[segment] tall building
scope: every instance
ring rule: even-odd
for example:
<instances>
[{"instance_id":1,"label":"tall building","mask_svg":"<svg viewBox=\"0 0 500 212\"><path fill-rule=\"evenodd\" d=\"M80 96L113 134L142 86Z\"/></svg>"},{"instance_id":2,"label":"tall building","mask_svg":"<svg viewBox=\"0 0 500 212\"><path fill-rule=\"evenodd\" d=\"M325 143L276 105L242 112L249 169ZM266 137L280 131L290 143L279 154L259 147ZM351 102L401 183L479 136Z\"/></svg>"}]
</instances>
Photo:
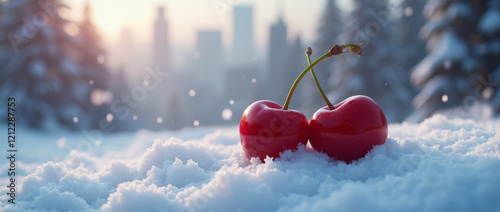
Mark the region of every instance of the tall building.
<instances>
[{"instance_id":1,"label":"tall building","mask_svg":"<svg viewBox=\"0 0 500 212\"><path fill-rule=\"evenodd\" d=\"M154 54L153 67L159 66L161 70L168 69L168 64L167 60L168 56L168 32L167 23L164 14L164 7L158 7L158 11L157 18L155 22L154 35Z\"/></svg>"},{"instance_id":2,"label":"tall building","mask_svg":"<svg viewBox=\"0 0 500 212\"><path fill-rule=\"evenodd\" d=\"M276 99L284 95L289 87L289 82L285 82L283 76L287 75L286 66L286 59L288 50L287 33L287 27L281 16L278 21L270 27L269 55L268 78L268 87L272 87L275 89L279 89L275 94L281 96L277 97L278 96L269 97L276 101L280 100L282 99Z\"/></svg>"},{"instance_id":3,"label":"tall building","mask_svg":"<svg viewBox=\"0 0 500 212\"><path fill-rule=\"evenodd\" d=\"M254 44L253 37L253 8L250 6L235 6L233 12L233 52L232 52L234 64L247 64L252 62L254 54L254 50L253 48Z\"/></svg>"},{"instance_id":4,"label":"tall building","mask_svg":"<svg viewBox=\"0 0 500 212\"><path fill-rule=\"evenodd\" d=\"M216 95L221 95L223 91L224 74L223 73L223 60L221 31L198 31L197 36L197 49L196 70L195 70L199 86L200 85L205 86L210 89L211 92Z\"/></svg>"},{"instance_id":5,"label":"tall building","mask_svg":"<svg viewBox=\"0 0 500 212\"><path fill-rule=\"evenodd\" d=\"M158 83L157 87L149 92L146 101L143 105L146 114L144 119L150 124L150 128L155 129L165 129L163 128L178 129L176 117L178 113L177 96L175 88L177 83L173 76L169 76L158 81L152 81L156 79L153 77L150 78L151 83ZM153 62L150 67L147 68L146 73L147 74L158 69L159 72L169 72L168 54L169 50L168 39L168 26L166 21L164 8L160 6L157 9L157 17L154 24Z\"/></svg>"},{"instance_id":6,"label":"tall building","mask_svg":"<svg viewBox=\"0 0 500 212\"><path fill-rule=\"evenodd\" d=\"M124 27L121 32L121 36L119 42L119 46L117 47L116 54L118 57L117 66L121 69L130 69L132 65L133 61L133 54L136 52L130 51L130 50L134 48L132 34L132 30L131 32L130 28Z\"/></svg>"}]
</instances>

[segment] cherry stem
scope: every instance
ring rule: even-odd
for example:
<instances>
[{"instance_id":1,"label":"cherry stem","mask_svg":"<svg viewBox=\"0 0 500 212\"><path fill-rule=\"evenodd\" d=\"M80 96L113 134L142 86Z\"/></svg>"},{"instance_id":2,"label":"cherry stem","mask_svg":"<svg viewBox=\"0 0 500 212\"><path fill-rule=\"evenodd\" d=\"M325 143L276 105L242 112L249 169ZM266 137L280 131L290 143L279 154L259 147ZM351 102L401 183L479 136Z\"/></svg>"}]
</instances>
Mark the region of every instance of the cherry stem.
<instances>
[{"instance_id":1,"label":"cherry stem","mask_svg":"<svg viewBox=\"0 0 500 212\"><path fill-rule=\"evenodd\" d=\"M317 64L326 58L331 56L336 55L342 54L344 49L349 48L351 53L356 53L359 57L361 54L361 49L360 44L348 44L344 45L335 45L326 53L317 59L302 71L296 79L292 85L292 86L287 96L285 103L282 108L283 110L287 110L291 100L291 98L298 84L304 75Z\"/></svg>"},{"instance_id":2,"label":"cherry stem","mask_svg":"<svg viewBox=\"0 0 500 212\"><path fill-rule=\"evenodd\" d=\"M317 87L325 102L328 106L330 110L334 110L335 108L331 102L329 100L325 94L316 76L314 69L311 66L311 74ZM309 66L311 63L310 55L312 54L312 49L311 51L306 51L306 56ZM309 46L308 50L311 48Z\"/></svg>"},{"instance_id":3,"label":"cherry stem","mask_svg":"<svg viewBox=\"0 0 500 212\"><path fill-rule=\"evenodd\" d=\"M291 98L298 84L304 75L315 65L324 59L330 56L330 54L329 52L323 55L303 70L294 82L288 94L284 105L282 109L285 110L287 110L291 100Z\"/></svg>"}]
</instances>

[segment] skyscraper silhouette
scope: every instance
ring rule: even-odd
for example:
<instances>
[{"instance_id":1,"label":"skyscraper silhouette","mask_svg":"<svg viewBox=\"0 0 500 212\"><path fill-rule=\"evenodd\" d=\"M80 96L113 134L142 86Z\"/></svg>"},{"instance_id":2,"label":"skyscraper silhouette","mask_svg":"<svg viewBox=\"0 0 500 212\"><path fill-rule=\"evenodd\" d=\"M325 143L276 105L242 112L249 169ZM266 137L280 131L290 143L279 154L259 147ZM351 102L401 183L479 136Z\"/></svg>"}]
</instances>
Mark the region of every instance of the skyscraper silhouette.
<instances>
[{"instance_id":1,"label":"skyscraper silhouette","mask_svg":"<svg viewBox=\"0 0 500 212\"><path fill-rule=\"evenodd\" d=\"M160 6L158 10L157 18L155 22L154 39L154 54L153 67L159 66L162 71L168 69L168 60L167 62L168 54L168 34L167 23L165 19L164 12L164 8Z\"/></svg>"},{"instance_id":2,"label":"skyscraper silhouette","mask_svg":"<svg viewBox=\"0 0 500 212\"><path fill-rule=\"evenodd\" d=\"M172 76L170 76L158 82L158 86L149 92L147 101L143 104L148 114L147 118L149 123L153 123L153 128L162 129L166 127L172 129L178 128L176 120L177 106L175 101L176 99L176 91L174 88L176 87L176 83ZM169 49L168 40L168 26L164 15L165 11L163 7L159 6L157 9L157 17L154 24L153 62L152 67L147 67L146 74L153 72L157 69L161 72L165 72L169 71L168 54ZM164 120L158 122L155 120Z\"/></svg>"},{"instance_id":3,"label":"skyscraper silhouette","mask_svg":"<svg viewBox=\"0 0 500 212\"><path fill-rule=\"evenodd\" d=\"M233 52L232 52L234 64L247 64L252 62L254 54L254 50L253 48L254 44L253 37L253 8L250 6L235 6L233 12Z\"/></svg>"},{"instance_id":4,"label":"skyscraper silhouette","mask_svg":"<svg viewBox=\"0 0 500 212\"><path fill-rule=\"evenodd\" d=\"M279 17L278 21L270 27L269 61L268 80L268 86L272 87L276 90L275 94L279 96L275 96L269 97L276 101L281 101L282 99L280 98L286 91L289 87L290 82L285 82L284 77L286 74L286 61L288 45L287 38L287 27L282 18L283 17Z\"/></svg>"},{"instance_id":5,"label":"skyscraper silhouette","mask_svg":"<svg viewBox=\"0 0 500 212\"><path fill-rule=\"evenodd\" d=\"M197 83L208 88L212 94L217 95L221 95L223 91L223 84L224 80L222 58L223 58L221 32L219 31L210 31L202 30L197 32L197 50L196 73Z\"/></svg>"}]
</instances>

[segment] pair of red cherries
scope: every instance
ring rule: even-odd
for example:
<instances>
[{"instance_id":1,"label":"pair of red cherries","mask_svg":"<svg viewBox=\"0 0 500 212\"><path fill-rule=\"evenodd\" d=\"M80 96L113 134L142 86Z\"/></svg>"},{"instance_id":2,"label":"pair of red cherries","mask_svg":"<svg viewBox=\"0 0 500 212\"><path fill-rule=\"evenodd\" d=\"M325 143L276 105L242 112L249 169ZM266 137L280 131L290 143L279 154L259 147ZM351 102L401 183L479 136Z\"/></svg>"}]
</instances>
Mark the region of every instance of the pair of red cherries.
<instances>
[{"instance_id":1,"label":"pair of red cherries","mask_svg":"<svg viewBox=\"0 0 500 212\"><path fill-rule=\"evenodd\" d=\"M314 150L325 153L332 158L349 163L365 156L376 145L383 145L387 137L388 130L386 118L379 105L369 97L360 95L350 97L334 106L329 102L317 81L312 67L324 59L333 55L342 54L344 49L349 48L351 52L361 55L361 47L357 44L348 44L344 45L335 45L326 53L311 64L309 56L313 53L309 47L306 53L309 65L299 76L291 88L284 106L269 100L261 100L253 103L247 107L242 116L240 123L240 135L241 145L248 159L258 157L262 162L267 156L276 158L285 150L295 150L301 142L304 146L309 141ZM300 80L310 69L320 92L328 105L317 110L309 122L302 112L295 110L288 110L288 104L295 88Z\"/></svg>"}]
</instances>

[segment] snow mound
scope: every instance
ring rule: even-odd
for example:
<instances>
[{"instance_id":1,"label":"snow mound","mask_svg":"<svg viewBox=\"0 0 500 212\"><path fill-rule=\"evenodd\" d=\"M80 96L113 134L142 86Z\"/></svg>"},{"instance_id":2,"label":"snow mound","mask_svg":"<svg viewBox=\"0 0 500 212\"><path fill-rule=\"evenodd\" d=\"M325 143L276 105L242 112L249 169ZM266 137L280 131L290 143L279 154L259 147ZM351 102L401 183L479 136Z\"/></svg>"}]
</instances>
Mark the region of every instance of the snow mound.
<instances>
[{"instance_id":1,"label":"snow mound","mask_svg":"<svg viewBox=\"0 0 500 212\"><path fill-rule=\"evenodd\" d=\"M500 134L498 128L500 120L477 121L466 119L454 119L441 115L436 115L418 124L403 123L389 126L389 138L385 145L375 147L366 157L349 164L332 160L322 153L314 152L308 147L300 146L297 151L285 151L279 159L273 160L269 158L263 164L257 158L247 161L239 143L237 128L227 128L210 133L201 138L184 141L176 138L158 139L139 157L131 156L132 160L119 159L111 160L103 156L99 157L73 151L68 159L60 162L48 162L38 167L33 173L21 178L21 187L18 191L15 205L6 205L7 194L2 196L1 211L337 211L500 211ZM4 195L7 191L4 186L1 190ZM147 142L137 138L135 142Z\"/></svg>"}]
</instances>

